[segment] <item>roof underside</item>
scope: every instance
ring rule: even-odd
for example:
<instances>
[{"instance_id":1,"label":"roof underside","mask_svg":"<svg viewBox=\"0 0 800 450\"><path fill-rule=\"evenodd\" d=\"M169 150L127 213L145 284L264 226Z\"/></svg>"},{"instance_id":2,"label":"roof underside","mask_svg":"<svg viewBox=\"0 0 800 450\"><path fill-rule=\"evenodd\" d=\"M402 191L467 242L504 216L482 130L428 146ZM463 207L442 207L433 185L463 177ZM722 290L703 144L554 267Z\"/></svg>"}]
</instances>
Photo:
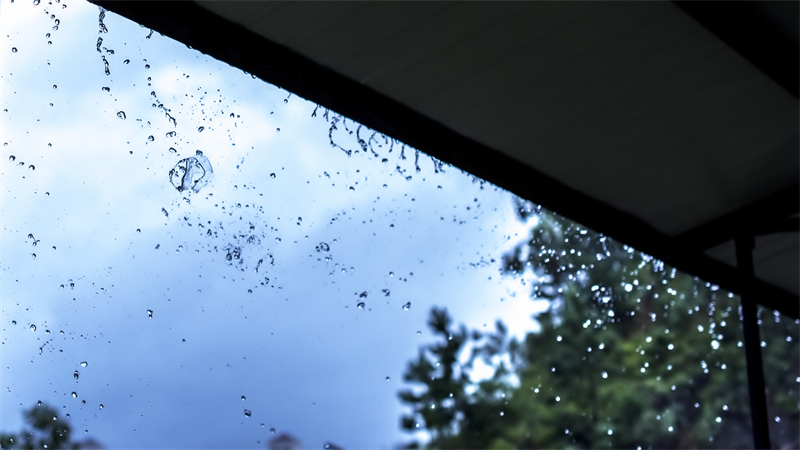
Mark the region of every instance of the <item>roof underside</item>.
<instances>
[{"instance_id":1,"label":"roof underside","mask_svg":"<svg viewBox=\"0 0 800 450\"><path fill-rule=\"evenodd\" d=\"M738 7L739 20L747 20L752 37L733 33L708 20L708 9L667 2L465 2L203 2L176 4L100 2L103 6L354 119L688 271L735 291L752 288L766 297L757 299L796 317L800 254L797 225L800 133L797 91L797 2ZM731 239L745 231L759 234L754 255L758 282L750 283L746 274L737 273ZM777 52L776 59L763 59L764 52Z\"/></svg>"}]
</instances>

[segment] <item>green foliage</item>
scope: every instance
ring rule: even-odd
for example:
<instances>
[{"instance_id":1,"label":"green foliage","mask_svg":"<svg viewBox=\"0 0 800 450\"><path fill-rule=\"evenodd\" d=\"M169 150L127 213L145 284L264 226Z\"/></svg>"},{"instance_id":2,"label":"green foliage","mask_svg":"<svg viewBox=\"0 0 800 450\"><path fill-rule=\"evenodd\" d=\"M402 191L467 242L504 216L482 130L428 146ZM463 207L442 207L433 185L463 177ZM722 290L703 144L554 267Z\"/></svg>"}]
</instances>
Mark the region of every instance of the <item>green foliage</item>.
<instances>
[{"instance_id":1,"label":"green foliage","mask_svg":"<svg viewBox=\"0 0 800 450\"><path fill-rule=\"evenodd\" d=\"M81 444L70 441L71 435L71 428L67 421L58 416L58 412L53 408L41 404L25 411L24 417L33 430L23 430L17 435L0 433L0 449L19 449L23 450L40 449L81 449Z\"/></svg>"},{"instance_id":2,"label":"green foliage","mask_svg":"<svg viewBox=\"0 0 800 450\"><path fill-rule=\"evenodd\" d=\"M649 448L743 448L752 446L746 372L738 298L719 290L715 286L671 268L657 260L560 217L519 204L522 219L535 214L539 219L528 240L503 257L503 270L514 277L530 270L538 278L532 296L550 301L550 309L536 317L542 330L528 334L523 343L507 337L501 322L493 334L450 329L451 319L444 310L433 309L429 324L441 340L422 348L417 359L409 363L405 379L417 388L399 393L402 401L412 407L412 414L403 418L403 427L410 431L426 429L431 435L430 447L439 448ZM779 330L762 326L763 340L776 343L775 355L765 356L765 372L775 414L784 416L785 445L796 441L798 416L797 375L797 342L786 342L787 330L797 330L796 322L784 320ZM497 367L493 378L474 386L467 375L475 359L510 361ZM470 357L462 365L458 356L468 353Z\"/></svg>"}]
</instances>

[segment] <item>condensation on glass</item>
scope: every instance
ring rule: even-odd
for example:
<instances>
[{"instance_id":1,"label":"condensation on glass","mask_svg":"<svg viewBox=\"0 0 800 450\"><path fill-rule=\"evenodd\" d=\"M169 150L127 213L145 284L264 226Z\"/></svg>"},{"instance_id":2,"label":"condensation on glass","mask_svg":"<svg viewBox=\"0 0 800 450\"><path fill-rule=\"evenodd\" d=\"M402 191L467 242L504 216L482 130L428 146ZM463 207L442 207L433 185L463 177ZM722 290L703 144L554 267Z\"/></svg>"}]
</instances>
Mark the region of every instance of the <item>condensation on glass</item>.
<instances>
[{"instance_id":1,"label":"condensation on glass","mask_svg":"<svg viewBox=\"0 0 800 450\"><path fill-rule=\"evenodd\" d=\"M710 285L538 207L390 138L85 2L2 0L2 220L2 445L141 447L393 447L414 443L442 446L517 447L742 447L750 445L749 416L738 300ZM793 416L780 409L781 424Z\"/></svg>"}]
</instances>

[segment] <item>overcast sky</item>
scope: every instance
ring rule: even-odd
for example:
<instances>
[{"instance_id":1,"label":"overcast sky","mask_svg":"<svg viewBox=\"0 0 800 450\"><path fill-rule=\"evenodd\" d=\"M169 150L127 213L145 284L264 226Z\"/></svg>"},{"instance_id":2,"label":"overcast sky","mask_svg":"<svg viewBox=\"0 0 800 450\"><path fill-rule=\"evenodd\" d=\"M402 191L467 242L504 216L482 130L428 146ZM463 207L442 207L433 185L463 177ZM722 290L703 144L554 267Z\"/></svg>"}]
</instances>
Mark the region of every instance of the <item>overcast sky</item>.
<instances>
[{"instance_id":1,"label":"overcast sky","mask_svg":"<svg viewBox=\"0 0 800 450\"><path fill-rule=\"evenodd\" d=\"M313 104L180 44L108 12L104 19L108 33L99 33L99 8L86 2L0 1L2 84L2 237L0 284L2 299L2 387L0 409L2 431L15 432L23 428L21 412L41 401L69 415L78 439L89 435L108 447L264 448L272 428L295 435L306 447L319 448L328 440L346 448L391 448L411 438L400 430L402 373L421 345L432 341L425 324L431 306L446 306L457 321L487 331L501 318L519 338L537 326L531 317L543 305L530 299L532 280L500 276L501 256L528 235L530 225L516 219L513 195L449 166L437 174L432 159L420 153L417 172L414 151L380 136L372 141L373 151L358 151L357 123L339 121L333 137L350 155L328 143L333 111L326 120ZM214 178L196 193L179 192L170 181L169 170L199 150L209 159ZM373 133L362 127L358 133L366 142ZM486 376L492 371L483 367L474 377Z\"/></svg>"}]
</instances>

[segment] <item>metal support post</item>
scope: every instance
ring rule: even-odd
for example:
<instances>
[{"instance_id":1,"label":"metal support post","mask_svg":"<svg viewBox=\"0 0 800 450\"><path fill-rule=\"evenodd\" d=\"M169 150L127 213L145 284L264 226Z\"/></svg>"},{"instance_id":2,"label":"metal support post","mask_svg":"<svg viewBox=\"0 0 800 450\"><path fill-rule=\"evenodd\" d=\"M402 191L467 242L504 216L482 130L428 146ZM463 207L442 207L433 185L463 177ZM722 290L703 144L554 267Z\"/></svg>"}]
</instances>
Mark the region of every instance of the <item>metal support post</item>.
<instances>
[{"instance_id":1,"label":"metal support post","mask_svg":"<svg viewBox=\"0 0 800 450\"><path fill-rule=\"evenodd\" d=\"M744 336L744 344L746 356L754 447L756 449L771 449L770 443L764 379L761 351L761 344L757 314L757 305L751 283L741 294L742 313ZM753 250L755 243L753 236L741 236L736 238L736 246L737 266L742 276L754 278L753 259Z\"/></svg>"}]
</instances>

